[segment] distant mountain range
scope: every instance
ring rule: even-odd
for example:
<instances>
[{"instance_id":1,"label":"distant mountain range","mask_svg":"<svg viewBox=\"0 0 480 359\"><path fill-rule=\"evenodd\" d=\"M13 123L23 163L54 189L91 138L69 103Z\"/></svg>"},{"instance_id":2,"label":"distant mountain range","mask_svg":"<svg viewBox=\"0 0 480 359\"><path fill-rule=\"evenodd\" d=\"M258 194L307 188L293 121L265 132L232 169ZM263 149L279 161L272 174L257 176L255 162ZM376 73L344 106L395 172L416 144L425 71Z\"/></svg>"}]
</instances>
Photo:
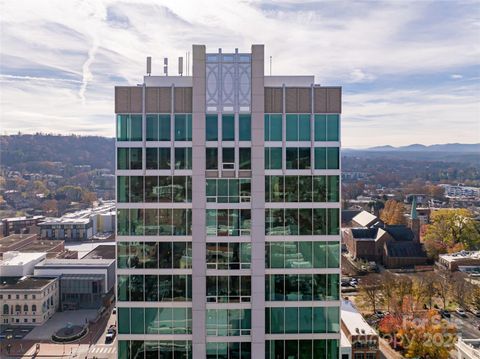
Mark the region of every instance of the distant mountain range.
<instances>
[{"instance_id":1,"label":"distant mountain range","mask_svg":"<svg viewBox=\"0 0 480 359\"><path fill-rule=\"evenodd\" d=\"M453 153L451 152L460 153L478 153L480 156L480 143L474 144L468 144L452 143L450 144L437 144L428 146L420 144L413 144L405 146L396 147L388 145L384 146L379 146L363 149L344 149L350 151L361 151L384 152L444 152Z\"/></svg>"}]
</instances>

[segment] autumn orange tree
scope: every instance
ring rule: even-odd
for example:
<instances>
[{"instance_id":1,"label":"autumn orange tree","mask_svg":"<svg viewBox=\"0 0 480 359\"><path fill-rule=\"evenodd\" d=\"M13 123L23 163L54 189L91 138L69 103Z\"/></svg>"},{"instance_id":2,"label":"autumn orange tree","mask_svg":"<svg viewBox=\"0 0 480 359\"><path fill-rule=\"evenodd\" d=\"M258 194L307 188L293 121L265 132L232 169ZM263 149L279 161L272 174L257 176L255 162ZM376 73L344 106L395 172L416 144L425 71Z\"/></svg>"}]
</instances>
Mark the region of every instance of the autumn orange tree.
<instances>
[{"instance_id":1,"label":"autumn orange tree","mask_svg":"<svg viewBox=\"0 0 480 359\"><path fill-rule=\"evenodd\" d=\"M380 219L385 223L389 225L405 224L404 209L405 211L403 204L392 199L386 200L385 206L380 212Z\"/></svg>"},{"instance_id":2,"label":"autumn orange tree","mask_svg":"<svg viewBox=\"0 0 480 359\"><path fill-rule=\"evenodd\" d=\"M402 350L405 358L424 358L447 359L455 343L457 330L456 326L441 318L435 310L431 310L424 312L417 312L407 315L387 315L379 322L379 330L383 337L391 340L392 347Z\"/></svg>"},{"instance_id":3,"label":"autumn orange tree","mask_svg":"<svg viewBox=\"0 0 480 359\"><path fill-rule=\"evenodd\" d=\"M407 358L425 358L448 359L455 343L457 330L456 326L441 318L435 310L430 310L422 315L418 315L403 320L402 324L396 334L404 349L404 356Z\"/></svg>"}]
</instances>

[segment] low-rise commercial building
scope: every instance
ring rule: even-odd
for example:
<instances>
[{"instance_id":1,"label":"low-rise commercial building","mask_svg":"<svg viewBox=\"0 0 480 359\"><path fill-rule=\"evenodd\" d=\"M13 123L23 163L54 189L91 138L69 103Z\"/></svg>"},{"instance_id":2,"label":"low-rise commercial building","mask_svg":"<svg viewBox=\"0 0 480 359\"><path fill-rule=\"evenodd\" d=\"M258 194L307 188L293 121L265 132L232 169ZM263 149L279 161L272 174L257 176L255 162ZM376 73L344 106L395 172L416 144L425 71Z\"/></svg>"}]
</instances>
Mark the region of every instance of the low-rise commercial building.
<instances>
[{"instance_id":1,"label":"low-rise commercial building","mask_svg":"<svg viewBox=\"0 0 480 359\"><path fill-rule=\"evenodd\" d=\"M67 214L60 218L50 218L39 224L41 238L56 240L76 241L80 241L92 239L97 233L113 233L115 221L115 204L112 202L106 202L100 206Z\"/></svg>"},{"instance_id":2,"label":"low-rise commercial building","mask_svg":"<svg viewBox=\"0 0 480 359\"><path fill-rule=\"evenodd\" d=\"M47 321L57 310L59 305L59 282L57 278L53 277L23 277L19 278L11 277L8 278L2 277L0 285L0 303L2 310L1 324L26 325L41 325Z\"/></svg>"},{"instance_id":3,"label":"low-rise commercial building","mask_svg":"<svg viewBox=\"0 0 480 359\"><path fill-rule=\"evenodd\" d=\"M341 330L351 345L351 359L380 359L379 342L379 337L377 332L368 324L352 302L344 300L341 305ZM350 358L348 356L344 357L342 353L342 359Z\"/></svg>"},{"instance_id":4,"label":"low-rise commercial building","mask_svg":"<svg viewBox=\"0 0 480 359\"><path fill-rule=\"evenodd\" d=\"M40 263L46 259L46 253L44 252L25 253L16 251L13 251L4 253L3 258L0 262L0 277L22 277L33 274L34 268L38 263Z\"/></svg>"},{"instance_id":5,"label":"low-rise commercial building","mask_svg":"<svg viewBox=\"0 0 480 359\"><path fill-rule=\"evenodd\" d=\"M31 243L36 240L38 234L12 234L7 236L0 239L0 257L2 257L5 252L16 251L20 250L23 247Z\"/></svg>"},{"instance_id":6,"label":"low-rise commercial building","mask_svg":"<svg viewBox=\"0 0 480 359\"><path fill-rule=\"evenodd\" d=\"M45 216L25 216L21 217L16 217L6 218L2 219L3 227L3 235L8 236L14 234L27 233L34 227L44 220Z\"/></svg>"},{"instance_id":7,"label":"low-rise commercial building","mask_svg":"<svg viewBox=\"0 0 480 359\"><path fill-rule=\"evenodd\" d=\"M59 278L61 287L60 296L62 309L97 308L101 306L105 297L113 292L115 281L115 259L98 259L82 258L80 259L48 259L36 266L34 272L36 276L54 276Z\"/></svg>"},{"instance_id":8,"label":"low-rise commercial building","mask_svg":"<svg viewBox=\"0 0 480 359\"><path fill-rule=\"evenodd\" d=\"M462 251L448 254L443 254L439 256L438 263L442 266L450 270L451 271L455 271L459 270L459 267L476 267L480 266L480 251Z\"/></svg>"},{"instance_id":9,"label":"low-rise commercial building","mask_svg":"<svg viewBox=\"0 0 480 359\"><path fill-rule=\"evenodd\" d=\"M480 358L480 339L464 339L460 337L455 345L457 352L457 359L476 359Z\"/></svg>"},{"instance_id":10,"label":"low-rise commercial building","mask_svg":"<svg viewBox=\"0 0 480 359\"><path fill-rule=\"evenodd\" d=\"M44 238L56 240L78 241L91 239L93 235L93 224L90 218L67 218L64 217L60 218L56 218L47 220L40 224L41 233L41 237Z\"/></svg>"}]
</instances>

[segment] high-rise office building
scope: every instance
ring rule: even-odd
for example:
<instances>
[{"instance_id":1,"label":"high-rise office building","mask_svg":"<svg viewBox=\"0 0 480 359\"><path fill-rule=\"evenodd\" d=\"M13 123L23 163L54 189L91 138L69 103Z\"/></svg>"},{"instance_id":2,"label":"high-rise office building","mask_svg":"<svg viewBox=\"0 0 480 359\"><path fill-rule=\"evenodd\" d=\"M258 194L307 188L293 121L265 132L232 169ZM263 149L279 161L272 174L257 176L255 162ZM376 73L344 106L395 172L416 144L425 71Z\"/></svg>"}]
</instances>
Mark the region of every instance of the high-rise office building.
<instances>
[{"instance_id":1,"label":"high-rise office building","mask_svg":"<svg viewBox=\"0 0 480 359\"><path fill-rule=\"evenodd\" d=\"M303 359L338 358L340 337L339 316L340 237L339 232L340 189L340 132L341 88L316 85L313 76L265 76L264 45L253 45L250 53L207 52L204 45L194 45L192 55L192 76L145 76L141 85L115 87L117 203L117 246L118 358L269 359Z\"/></svg>"}]
</instances>

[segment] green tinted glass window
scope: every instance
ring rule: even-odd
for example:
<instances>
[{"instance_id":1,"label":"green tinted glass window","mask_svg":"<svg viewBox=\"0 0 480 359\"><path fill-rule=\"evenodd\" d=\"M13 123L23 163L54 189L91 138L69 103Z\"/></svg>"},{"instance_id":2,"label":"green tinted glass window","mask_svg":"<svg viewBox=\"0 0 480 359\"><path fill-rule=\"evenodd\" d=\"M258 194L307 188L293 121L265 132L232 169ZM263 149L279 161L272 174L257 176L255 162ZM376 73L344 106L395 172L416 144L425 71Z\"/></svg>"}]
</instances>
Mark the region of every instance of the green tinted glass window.
<instances>
[{"instance_id":1,"label":"green tinted glass window","mask_svg":"<svg viewBox=\"0 0 480 359\"><path fill-rule=\"evenodd\" d=\"M327 115L327 140L330 141L338 141L339 139L339 116L338 114L335 114L331 115Z\"/></svg>"},{"instance_id":2,"label":"green tinted glass window","mask_svg":"<svg viewBox=\"0 0 480 359\"><path fill-rule=\"evenodd\" d=\"M317 208L313 209L313 217L314 225L313 227L314 235L323 235L327 234L327 210L323 208Z\"/></svg>"},{"instance_id":3,"label":"green tinted glass window","mask_svg":"<svg viewBox=\"0 0 480 359\"><path fill-rule=\"evenodd\" d=\"M339 244L335 242L327 242L328 258L328 265L327 263L328 268L338 268L339 264L339 260L340 252Z\"/></svg>"},{"instance_id":4,"label":"green tinted glass window","mask_svg":"<svg viewBox=\"0 0 480 359\"><path fill-rule=\"evenodd\" d=\"M326 126L327 120L327 115L323 115L317 114L314 117L314 137L315 141L326 141L327 139L327 130Z\"/></svg>"},{"instance_id":5,"label":"green tinted glass window","mask_svg":"<svg viewBox=\"0 0 480 359\"><path fill-rule=\"evenodd\" d=\"M246 170L252 169L251 168L251 148L239 148L239 169Z\"/></svg>"},{"instance_id":6,"label":"green tinted glass window","mask_svg":"<svg viewBox=\"0 0 480 359\"><path fill-rule=\"evenodd\" d=\"M322 147L318 147L314 149L314 153L315 169L327 169L327 163L326 152L327 154L326 148Z\"/></svg>"},{"instance_id":7,"label":"green tinted glass window","mask_svg":"<svg viewBox=\"0 0 480 359\"><path fill-rule=\"evenodd\" d=\"M192 129L191 114L176 114L175 117L175 140L178 141L191 141L192 139L191 132L192 134Z\"/></svg>"},{"instance_id":8,"label":"green tinted glass window","mask_svg":"<svg viewBox=\"0 0 480 359\"><path fill-rule=\"evenodd\" d=\"M265 140L268 141L282 141L282 115L280 114L266 114L265 117Z\"/></svg>"},{"instance_id":9,"label":"green tinted glass window","mask_svg":"<svg viewBox=\"0 0 480 359\"><path fill-rule=\"evenodd\" d=\"M299 329L298 316L298 309L300 308L294 307L289 307L285 308L285 333L290 333L297 334ZM295 349L295 353L296 355L296 351Z\"/></svg>"},{"instance_id":10,"label":"green tinted glass window","mask_svg":"<svg viewBox=\"0 0 480 359\"><path fill-rule=\"evenodd\" d=\"M129 202L129 177L127 176L117 176L117 201L121 203L124 203Z\"/></svg>"},{"instance_id":11,"label":"green tinted glass window","mask_svg":"<svg viewBox=\"0 0 480 359\"><path fill-rule=\"evenodd\" d=\"M328 201L331 202L338 202L339 200L339 176L327 176L327 187Z\"/></svg>"},{"instance_id":12,"label":"green tinted glass window","mask_svg":"<svg viewBox=\"0 0 480 359\"><path fill-rule=\"evenodd\" d=\"M264 116L264 139L265 141L269 141L270 137L270 115L266 114ZM117 121L117 127L118 125L118 119Z\"/></svg>"},{"instance_id":13,"label":"green tinted glass window","mask_svg":"<svg viewBox=\"0 0 480 359\"><path fill-rule=\"evenodd\" d=\"M308 147L300 147L302 148L298 148L298 169L310 169L311 167L311 149Z\"/></svg>"},{"instance_id":14,"label":"green tinted glass window","mask_svg":"<svg viewBox=\"0 0 480 359\"><path fill-rule=\"evenodd\" d=\"M276 148L278 147L273 148L265 147L265 169L281 169L282 167L282 148L280 147Z\"/></svg>"},{"instance_id":15,"label":"green tinted glass window","mask_svg":"<svg viewBox=\"0 0 480 359\"><path fill-rule=\"evenodd\" d=\"M170 155L171 149L168 147L160 147L162 148L158 148L158 169L170 169L171 167L171 160Z\"/></svg>"},{"instance_id":16,"label":"green tinted glass window","mask_svg":"<svg viewBox=\"0 0 480 359\"><path fill-rule=\"evenodd\" d=\"M117 148L117 169L120 170L126 170L130 169L129 163L129 159L130 155L129 148Z\"/></svg>"},{"instance_id":17,"label":"green tinted glass window","mask_svg":"<svg viewBox=\"0 0 480 359\"><path fill-rule=\"evenodd\" d=\"M339 148L333 147L328 147L327 150L327 168L330 169L339 169Z\"/></svg>"},{"instance_id":18,"label":"green tinted glass window","mask_svg":"<svg viewBox=\"0 0 480 359\"><path fill-rule=\"evenodd\" d=\"M338 235L339 233L339 209L328 209L328 234L331 235Z\"/></svg>"},{"instance_id":19,"label":"green tinted glass window","mask_svg":"<svg viewBox=\"0 0 480 359\"><path fill-rule=\"evenodd\" d=\"M312 176L299 176L299 202L312 202L313 191L312 190Z\"/></svg>"},{"instance_id":20,"label":"green tinted glass window","mask_svg":"<svg viewBox=\"0 0 480 359\"><path fill-rule=\"evenodd\" d=\"M146 148L146 169L158 169L158 148Z\"/></svg>"},{"instance_id":21,"label":"green tinted glass window","mask_svg":"<svg viewBox=\"0 0 480 359\"><path fill-rule=\"evenodd\" d=\"M175 168L178 169L191 169L192 167L192 149L191 147L187 148L177 148L176 146L175 151Z\"/></svg>"},{"instance_id":22,"label":"green tinted glass window","mask_svg":"<svg viewBox=\"0 0 480 359\"><path fill-rule=\"evenodd\" d=\"M298 148L294 147L287 147L286 150L286 169L298 169Z\"/></svg>"},{"instance_id":23,"label":"green tinted glass window","mask_svg":"<svg viewBox=\"0 0 480 359\"><path fill-rule=\"evenodd\" d=\"M326 185L327 183L326 176L313 176L313 201L316 202L326 202L327 196L327 189Z\"/></svg>"},{"instance_id":24,"label":"green tinted glass window","mask_svg":"<svg viewBox=\"0 0 480 359\"><path fill-rule=\"evenodd\" d=\"M142 141L142 115L131 115L130 119L131 121L131 141Z\"/></svg>"},{"instance_id":25,"label":"green tinted glass window","mask_svg":"<svg viewBox=\"0 0 480 359\"><path fill-rule=\"evenodd\" d=\"M274 114L270 115L270 141L282 141L282 115L280 114Z\"/></svg>"},{"instance_id":26,"label":"green tinted glass window","mask_svg":"<svg viewBox=\"0 0 480 359\"><path fill-rule=\"evenodd\" d=\"M206 140L209 141L217 141L218 139L218 115L216 114L207 114L206 117Z\"/></svg>"},{"instance_id":27,"label":"green tinted glass window","mask_svg":"<svg viewBox=\"0 0 480 359\"><path fill-rule=\"evenodd\" d=\"M298 135L299 141L310 141L310 115L306 114L300 114L298 117L298 129L299 133Z\"/></svg>"},{"instance_id":28,"label":"green tinted glass window","mask_svg":"<svg viewBox=\"0 0 480 359\"><path fill-rule=\"evenodd\" d=\"M297 141L299 140L298 135L298 115L294 114L287 114L286 117L286 140L289 141Z\"/></svg>"},{"instance_id":29,"label":"green tinted glass window","mask_svg":"<svg viewBox=\"0 0 480 359\"><path fill-rule=\"evenodd\" d=\"M171 137L171 118L169 114L161 114L158 116L159 126L159 138L158 136L159 141L170 141Z\"/></svg>"},{"instance_id":30,"label":"green tinted glass window","mask_svg":"<svg viewBox=\"0 0 480 359\"><path fill-rule=\"evenodd\" d=\"M120 235L129 235L129 210L127 209L118 209L117 212L117 234Z\"/></svg>"},{"instance_id":31,"label":"green tinted glass window","mask_svg":"<svg viewBox=\"0 0 480 359\"><path fill-rule=\"evenodd\" d=\"M130 334L130 308L118 308L118 328L119 334Z\"/></svg>"},{"instance_id":32,"label":"green tinted glass window","mask_svg":"<svg viewBox=\"0 0 480 359\"><path fill-rule=\"evenodd\" d=\"M146 117L146 141L159 141L159 128L158 115L150 114L149 113Z\"/></svg>"},{"instance_id":33,"label":"green tinted glass window","mask_svg":"<svg viewBox=\"0 0 480 359\"><path fill-rule=\"evenodd\" d=\"M250 141L251 139L251 115L249 114L240 114L239 117L239 140L242 141Z\"/></svg>"},{"instance_id":34,"label":"green tinted glass window","mask_svg":"<svg viewBox=\"0 0 480 359\"><path fill-rule=\"evenodd\" d=\"M271 148L270 151L270 169L281 169L282 167L282 148L280 147L276 148Z\"/></svg>"},{"instance_id":35,"label":"green tinted glass window","mask_svg":"<svg viewBox=\"0 0 480 359\"><path fill-rule=\"evenodd\" d=\"M222 114L222 140L225 141L234 141L235 139L234 115L228 115L224 114L223 116Z\"/></svg>"},{"instance_id":36,"label":"green tinted glass window","mask_svg":"<svg viewBox=\"0 0 480 359\"><path fill-rule=\"evenodd\" d=\"M130 148L130 169L142 169L142 148Z\"/></svg>"},{"instance_id":37,"label":"green tinted glass window","mask_svg":"<svg viewBox=\"0 0 480 359\"><path fill-rule=\"evenodd\" d=\"M120 141L128 141L129 139L128 133L129 121L129 115L117 115L117 140Z\"/></svg>"},{"instance_id":38,"label":"green tinted glass window","mask_svg":"<svg viewBox=\"0 0 480 359\"><path fill-rule=\"evenodd\" d=\"M214 147L215 148L211 148L207 147L206 150L206 169L218 169L218 148Z\"/></svg>"},{"instance_id":39,"label":"green tinted glass window","mask_svg":"<svg viewBox=\"0 0 480 359\"><path fill-rule=\"evenodd\" d=\"M223 164L233 164L235 161L235 154L234 148L222 148L222 158ZM225 166L224 167L225 169Z\"/></svg>"}]
</instances>

